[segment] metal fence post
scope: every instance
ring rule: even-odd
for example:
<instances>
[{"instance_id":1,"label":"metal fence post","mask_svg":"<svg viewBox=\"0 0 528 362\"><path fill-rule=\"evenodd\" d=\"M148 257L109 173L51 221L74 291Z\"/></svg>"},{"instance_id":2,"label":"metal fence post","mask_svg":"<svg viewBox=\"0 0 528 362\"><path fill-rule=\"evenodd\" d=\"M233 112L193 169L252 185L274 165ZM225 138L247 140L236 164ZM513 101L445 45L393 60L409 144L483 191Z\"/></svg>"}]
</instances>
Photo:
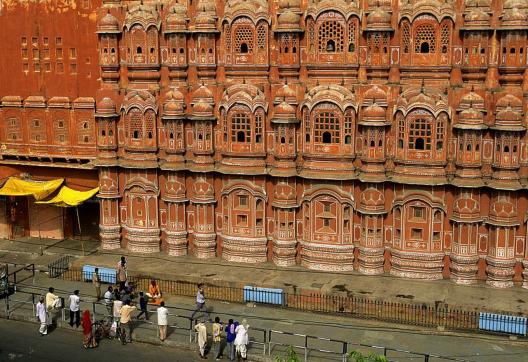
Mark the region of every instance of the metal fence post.
<instances>
[{"instance_id":1,"label":"metal fence post","mask_svg":"<svg viewBox=\"0 0 528 362\"><path fill-rule=\"evenodd\" d=\"M308 360L308 336L305 336L304 351L304 361L307 362Z\"/></svg>"},{"instance_id":2,"label":"metal fence post","mask_svg":"<svg viewBox=\"0 0 528 362\"><path fill-rule=\"evenodd\" d=\"M427 354L425 354L424 358L424 362L429 362L429 355Z\"/></svg>"}]
</instances>

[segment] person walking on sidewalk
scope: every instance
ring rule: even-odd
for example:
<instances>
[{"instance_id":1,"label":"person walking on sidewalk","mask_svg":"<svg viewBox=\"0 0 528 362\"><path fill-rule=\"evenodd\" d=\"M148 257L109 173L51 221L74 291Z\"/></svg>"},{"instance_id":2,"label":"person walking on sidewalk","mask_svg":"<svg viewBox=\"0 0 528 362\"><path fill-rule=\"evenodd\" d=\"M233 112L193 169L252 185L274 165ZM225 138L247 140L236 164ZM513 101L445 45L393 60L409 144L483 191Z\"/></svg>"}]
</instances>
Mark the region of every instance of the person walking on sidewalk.
<instances>
[{"instance_id":1,"label":"person walking on sidewalk","mask_svg":"<svg viewBox=\"0 0 528 362\"><path fill-rule=\"evenodd\" d=\"M48 317L48 313L44 301L45 303L45 298L41 296L39 299L39 301L36 306L36 317L37 317L40 324L39 331L40 335L42 336L47 335Z\"/></svg>"},{"instance_id":2,"label":"person walking on sidewalk","mask_svg":"<svg viewBox=\"0 0 528 362\"><path fill-rule=\"evenodd\" d=\"M215 353L214 357L217 362L220 358L222 353L221 343L222 345L222 333L223 327L220 321L220 320L219 316L215 317L215 321L212 326L213 340L213 344Z\"/></svg>"},{"instance_id":3,"label":"person walking on sidewalk","mask_svg":"<svg viewBox=\"0 0 528 362\"><path fill-rule=\"evenodd\" d=\"M95 289L96 294L97 302L101 299L101 281L98 273L99 269L97 268L96 267L94 271L92 274L92 282Z\"/></svg>"},{"instance_id":4,"label":"person walking on sidewalk","mask_svg":"<svg viewBox=\"0 0 528 362\"><path fill-rule=\"evenodd\" d=\"M119 284L119 289L120 291L124 289L125 289L127 280L127 270L126 259L123 255L118 263L116 268L117 276L117 280Z\"/></svg>"},{"instance_id":5,"label":"person walking on sidewalk","mask_svg":"<svg viewBox=\"0 0 528 362\"><path fill-rule=\"evenodd\" d=\"M249 326L247 323L246 319L244 319L241 324L237 326L235 330L236 336L234 343L236 347L236 351L239 357L241 357L245 361L247 358L247 346L249 342L248 333Z\"/></svg>"},{"instance_id":6,"label":"person walking on sidewalk","mask_svg":"<svg viewBox=\"0 0 528 362\"><path fill-rule=\"evenodd\" d=\"M165 303L166 302L162 301L160 303L160 307L157 308L157 319L159 331L159 337L162 342L166 339L167 334L168 318L169 312L167 308L165 307Z\"/></svg>"},{"instance_id":7,"label":"person walking on sidewalk","mask_svg":"<svg viewBox=\"0 0 528 362\"><path fill-rule=\"evenodd\" d=\"M69 323L72 328L74 324L74 316L75 318L75 324L77 329L80 325L80 303L79 290L75 290L72 295L69 296L69 300L70 304L69 308L70 310L70 321Z\"/></svg>"},{"instance_id":8,"label":"person walking on sidewalk","mask_svg":"<svg viewBox=\"0 0 528 362\"><path fill-rule=\"evenodd\" d=\"M104 295L104 300L106 308L107 308L108 315L111 319L113 312L113 302L115 298L113 291L113 287L111 286L110 285Z\"/></svg>"},{"instance_id":9,"label":"person walking on sidewalk","mask_svg":"<svg viewBox=\"0 0 528 362\"><path fill-rule=\"evenodd\" d=\"M54 294L54 288L50 287L47 294L46 295L46 307L48 312L49 312L54 309L60 309L61 307L61 298Z\"/></svg>"},{"instance_id":10,"label":"person walking on sidewalk","mask_svg":"<svg viewBox=\"0 0 528 362\"><path fill-rule=\"evenodd\" d=\"M194 316L199 312L201 312L203 317L207 316L206 320L207 319L209 319L209 314L206 307L205 302L205 298L203 286L203 283L199 283L198 286L198 290L196 296L196 307L191 316L191 319L194 319Z\"/></svg>"},{"instance_id":11,"label":"person walking on sidewalk","mask_svg":"<svg viewBox=\"0 0 528 362\"><path fill-rule=\"evenodd\" d=\"M225 329L226 335L226 342L229 348L229 359L232 361L236 360L235 359L235 348L234 343L236 335L235 331L237 326L238 326L238 322L234 322L233 319L229 319L228 324Z\"/></svg>"},{"instance_id":12,"label":"person walking on sidewalk","mask_svg":"<svg viewBox=\"0 0 528 362\"><path fill-rule=\"evenodd\" d=\"M206 326L203 319L201 319L198 324L196 324L194 328L197 333L197 340L199 348L199 352L200 356L202 359L206 359L205 354L205 350L207 342L207 331Z\"/></svg>"},{"instance_id":13,"label":"person walking on sidewalk","mask_svg":"<svg viewBox=\"0 0 528 362\"><path fill-rule=\"evenodd\" d=\"M141 290L139 293L139 299L140 311L141 311L137 317L137 319L141 319L140 318L143 314L146 321L150 318L149 317L147 306L147 300L143 292Z\"/></svg>"},{"instance_id":14,"label":"person walking on sidewalk","mask_svg":"<svg viewBox=\"0 0 528 362\"><path fill-rule=\"evenodd\" d=\"M120 327L121 335L123 339L122 342L125 343L131 343L132 320L131 322L132 317L132 313L137 309L135 306L131 306L129 301L126 301L120 310Z\"/></svg>"}]
</instances>

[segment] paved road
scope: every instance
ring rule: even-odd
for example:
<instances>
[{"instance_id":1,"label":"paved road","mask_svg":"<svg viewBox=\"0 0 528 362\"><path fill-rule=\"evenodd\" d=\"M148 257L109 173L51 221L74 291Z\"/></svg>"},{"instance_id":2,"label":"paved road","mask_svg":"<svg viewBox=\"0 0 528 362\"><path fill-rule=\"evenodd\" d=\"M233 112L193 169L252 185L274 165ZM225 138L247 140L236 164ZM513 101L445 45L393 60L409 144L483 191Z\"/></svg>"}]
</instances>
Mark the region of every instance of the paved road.
<instances>
[{"instance_id":1,"label":"paved road","mask_svg":"<svg viewBox=\"0 0 528 362\"><path fill-rule=\"evenodd\" d=\"M116 341L104 340L97 349L86 350L82 349L82 334L62 329L57 329L43 338L37 332L38 325L34 323L9 321L2 318L0 322L0 361L4 362L13 361L40 361L44 362L51 361L97 362L136 361L177 361L186 362L198 360L195 352L138 343L132 343L124 346Z\"/></svg>"}]
</instances>

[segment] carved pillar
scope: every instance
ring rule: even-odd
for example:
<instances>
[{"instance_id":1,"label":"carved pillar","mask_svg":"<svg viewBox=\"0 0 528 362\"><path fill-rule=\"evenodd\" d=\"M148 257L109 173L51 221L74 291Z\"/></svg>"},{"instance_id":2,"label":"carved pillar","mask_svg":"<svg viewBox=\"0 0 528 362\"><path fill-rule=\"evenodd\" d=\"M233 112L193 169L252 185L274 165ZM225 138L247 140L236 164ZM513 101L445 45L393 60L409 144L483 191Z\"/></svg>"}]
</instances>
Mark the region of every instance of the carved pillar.
<instances>
[{"instance_id":1,"label":"carved pillar","mask_svg":"<svg viewBox=\"0 0 528 362\"><path fill-rule=\"evenodd\" d=\"M99 233L101 241L101 247L106 250L117 249L121 247L120 238L121 227L119 221L119 202L118 175L117 170L113 167L103 167L99 169L100 190L98 196L101 200L100 209L100 216Z\"/></svg>"},{"instance_id":2,"label":"carved pillar","mask_svg":"<svg viewBox=\"0 0 528 362\"><path fill-rule=\"evenodd\" d=\"M188 201L186 197L185 176L181 173L173 172L169 171L165 176L162 198L166 205L166 210L160 210L160 213L164 212L166 214L161 218L166 220L164 231L166 238L167 248L169 256L178 256L187 255L188 238L186 218L186 202Z\"/></svg>"},{"instance_id":3,"label":"carved pillar","mask_svg":"<svg viewBox=\"0 0 528 362\"><path fill-rule=\"evenodd\" d=\"M194 248L194 253L196 257L201 259L212 258L216 256L216 234L214 226L214 204L216 203L213 182L213 178L209 176L198 174L193 184L193 192L190 200L194 210L193 240Z\"/></svg>"},{"instance_id":4,"label":"carved pillar","mask_svg":"<svg viewBox=\"0 0 528 362\"><path fill-rule=\"evenodd\" d=\"M296 264L296 250L297 242L296 237L295 210L298 206L296 200L295 178L279 178L274 186L274 199L272 204L275 222L273 244L273 262L279 266L291 266Z\"/></svg>"}]
</instances>

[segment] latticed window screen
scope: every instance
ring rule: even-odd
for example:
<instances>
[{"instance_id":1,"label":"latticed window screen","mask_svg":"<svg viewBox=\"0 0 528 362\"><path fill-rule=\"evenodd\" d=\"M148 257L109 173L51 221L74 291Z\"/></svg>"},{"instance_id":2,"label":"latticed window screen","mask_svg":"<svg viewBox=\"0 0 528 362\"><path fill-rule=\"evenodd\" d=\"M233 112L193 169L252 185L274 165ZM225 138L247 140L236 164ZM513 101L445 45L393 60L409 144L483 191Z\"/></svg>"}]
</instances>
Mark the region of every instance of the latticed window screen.
<instances>
[{"instance_id":1,"label":"latticed window screen","mask_svg":"<svg viewBox=\"0 0 528 362\"><path fill-rule=\"evenodd\" d=\"M348 109L345 114L344 129L345 144L351 144L352 139L353 125L353 120L354 118L351 109Z\"/></svg>"},{"instance_id":2,"label":"latticed window screen","mask_svg":"<svg viewBox=\"0 0 528 362\"><path fill-rule=\"evenodd\" d=\"M403 116L400 115L398 119L398 146L399 148L403 148L403 145L405 137L405 122Z\"/></svg>"},{"instance_id":3,"label":"latticed window screen","mask_svg":"<svg viewBox=\"0 0 528 362\"><path fill-rule=\"evenodd\" d=\"M403 53L409 53L410 51L410 26L408 22L403 22L402 27L402 33Z\"/></svg>"},{"instance_id":4,"label":"latticed window screen","mask_svg":"<svg viewBox=\"0 0 528 362\"><path fill-rule=\"evenodd\" d=\"M356 48L356 41L357 41L356 37L357 23L355 18L351 18L349 21L348 26L348 51L351 52L355 52Z\"/></svg>"},{"instance_id":5,"label":"latticed window screen","mask_svg":"<svg viewBox=\"0 0 528 362\"><path fill-rule=\"evenodd\" d=\"M156 53L157 43L158 36L157 31L152 28L148 31L148 40L149 54L153 54L154 55Z\"/></svg>"},{"instance_id":6,"label":"latticed window screen","mask_svg":"<svg viewBox=\"0 0 528 362\"><path fill-rule=\"evenodd\" d=\"M92 127L91 123L89 119L80 119L77 124L78 143L91 143L92 141L92 135L91 131Z\"/></svg>"},{"instance_id":7,"label":"latticed window screen","mask_svg":"<svg viewBox=\"0 0 528 362\"><path fill-rule=\"evenodd\" d=\"M449 25L444 23L441 29L441 39L442 49L442 53L447 53L449 48L450 38L450 32Z\"/></svg>"},{"instance_id":8,"label":"latticed window screen","mask_svg":"<svg viewBox=\"0 0 528 362\"><path fill-rule=\"evenodd\" d=\"M257 34L258 48L261 49L265 49L266 47L267 39L267 33L266 26L262 24L258 26L257 30Z\"/></svg>"},{"instance_id":9,"label":"latticed window screen","mask_svg":"<svg viewBox=\"0 0 528 362\"><path fill-rule=\"evenodd\" d=\"M143 54L146 50L144 49L145 45L145 34L143 30L144 29L137 27L139 28L134 28L132 32L132 43L133 53L136 54Z\"/></svg>"},{"instance_id":10,"label":"latticed window screen","mask_svg":"<svg viewBox=\"0 0 528 362\"><path fill-rule=\"evenodd\" d=\"M309 52L312 53L315 49L315 24L313 20L309 18L308 23L308 38Z\"/></svg>"},{"instance_id":11,"label":"latticed window screen","mask_svg":"<svg viewBox=\"0 0 528 362\"><path fill-rule=\"evenodd\" d=\"M227 24L226 23L225 30L225 44L227 52L229 53L231 49L231 30L229 25Z\"/></svg>"},{"instance_id":12,"label":"latticed window screen","mask_svg":"<svg viewBox=\"0 0 528 362\"><path fill-rule=\"evenodd\" d=\"M319 27L318 32L318 46L319 52L343 52L344 30L342 24L336 21L331 20L323 22Z\"/></svg>"},{"instance_id":13,"label":"latticed window screen","mask_svg":"<svg viewBox=\"0 0 528 362\"><path fill-rule=\"evenodd\" d=\"M417 27L414 42L415 40L414 49L415 53L434 53L436 48L436 42L435 29L433 25L429 24L424 24Z\"/></svg>"},{"instance_id":14,"label":"latticed window screen","mask_svg":"<svg viewBox=\"0 0 528 362\"><path fill-rule=\"evenodd\" d=\"M441 150L443 147L444 127L444 123L442 119L443 118L441 118L436 121L436 136L435 134L436 142L436 148L437 150Z\"/></svg>"},{"instance_id":15,"label":"latticed window screen","mask_svg":"<svg viewBox=\"0 0 528 362\"><path fill-rule=\"evenodd\" d=\"M154 139L156 135L155 134L155 121L156 123L154 111L150 110L148 110L145 114L145 132L148 139Z\"/></svg>"},{"instance_id":16,"label":"latticed window screen","mask_svg":"<svg viewBox=\"0 0 528 362\"><path fill-rule=\"evenodd\" d=\"M249 115L245 113L237 112L239 113L234 113L231 117L231 128L232 142L251 142L251 132L250 128L251 124Z\"/></svg>"},{"instance_id":17,"label":"latticed window screen","mask_svg":"<svg viewBox=\"0 0 528 362\"><path fill-rule=\"evenodd\" d=\"M262 129L263 119L263 115L261 111L258 111L255 116L255 142L257 143L261 143L262 141Z\"/></svg>"},{"instance_id":18,"label":"latticed window screen","mask_svg":"<svg viewBox=\"0 0 528 362\"><path fill-rule=\"evenodd\" d=\"M244 43L247 48L247 52L250 53L253 51L253 43L254 39L253 30L250 25L241 25L236 28L235 39L235 51L238 53L242 53Z\"/></svg>"},{"instance_id":19,"label":"latticed window screen","mask_svg":"<svg viewBox=\"0 0 528 362\"><path fill-rule=\"evenodd\" d=\"M60 143L62 143L66 141L68 137L68 121L67 123L64 119L54 120L54 126L53 124L55 138L55 142Z\"/></svg>"},{"instance_id":20,"label":"latticed window screen","mask_svg":"<svg viewBox=\"0 0 528 362\"><path fill-rule=\"evenodd\" d=\"M340 143L340 119L334 112L330 111L321 111L316 114L314 124L314 141L317 143Z\"/></svg>"},{"instance_id":21,"label":"latticed window screen","mask_svg":"<svg viewBox=\"0 0 528 362\"><path fill-rule=\"evenodd\" d=\"M424 118L416 118L410 123L409 132L409 149L426 150L431 150L431 142L432 136L431 127L431 123L428 119Z\"/></svg>"},{"instance_id":22,"label":"latticed window screen","mask_svg":"<svg viewBox=\"0 0 528 362\"><path fill-rule=\"evenodd\" d=\"M310 122L310 113L308 109L305 109L304 112L304 124L306 137L306 141L309 142L310 140L311 125Z\"/></svg>"},{"instance_id":23,"label":"latticed window screen","mask_svg":"<svg viewBox=\"0 0 528 362\"><path fill-rule=\"evenodd\" d=\"M129 111L129 137L132 139L141 139L143 136L142 121L143 121L141 112L137 109L136 109Z\"/></svg>"}]
</instances>

